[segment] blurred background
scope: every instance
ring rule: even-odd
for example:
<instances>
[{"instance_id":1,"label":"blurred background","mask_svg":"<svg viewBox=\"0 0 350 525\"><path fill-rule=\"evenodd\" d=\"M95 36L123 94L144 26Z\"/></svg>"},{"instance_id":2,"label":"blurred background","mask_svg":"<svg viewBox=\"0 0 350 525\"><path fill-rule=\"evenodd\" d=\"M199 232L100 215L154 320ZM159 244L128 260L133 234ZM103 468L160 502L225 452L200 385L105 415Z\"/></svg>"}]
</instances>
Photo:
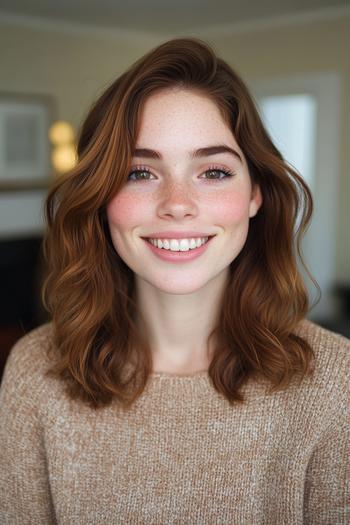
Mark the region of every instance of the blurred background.
<instances>
[{"instance_id":1,"label":"blurred background","mask_svg":"<svg viewBox=\"0 0 350 525\"><path fill-rule=\"evenodd\" d=\"M127 0L62 0L58 2L39 0L0 0L0 313L0 377L10 349L15 341L31 329L48 320L40 299L42 263L41 245L44 228L43 204L50 182L75 164L76 132L93 102L114 79L148 50L170 38L192 36L203 39L243 77L254 96L265 124L287 161L299 171L311 188L315 202L314 217L303 243L304 259L322 289L322 298L310 311L308 318L327 328L350 337L350 180L349 176L350 156L350 0ZM312 301L316 299L316 289L301 267Z\"/></svg>"}]
</instances>

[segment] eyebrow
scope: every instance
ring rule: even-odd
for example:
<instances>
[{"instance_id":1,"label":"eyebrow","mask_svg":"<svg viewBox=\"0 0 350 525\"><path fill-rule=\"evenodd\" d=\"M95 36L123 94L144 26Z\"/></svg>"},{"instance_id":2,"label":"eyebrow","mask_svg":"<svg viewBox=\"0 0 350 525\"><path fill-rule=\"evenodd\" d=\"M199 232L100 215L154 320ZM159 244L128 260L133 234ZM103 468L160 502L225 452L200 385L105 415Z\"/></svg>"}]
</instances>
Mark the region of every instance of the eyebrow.
<instances>
[{"instance_id":1,"label":"eyebrow","mask_svg":"<svg viewBox=\"0 0 350 525\"><path fill-rule=\"evenodd\" d=\"M214 155L222 153L227 153L231 154L240 160L242 164L242 159L238 152L232 148L226 145L222 144L204 147L190 152L190 157L193 159L205 157ZM141 158L162 159L162 155L158 152L154 150L146 148L135 148L132 154L133 157Z\"/></svg>"}]
</instances>

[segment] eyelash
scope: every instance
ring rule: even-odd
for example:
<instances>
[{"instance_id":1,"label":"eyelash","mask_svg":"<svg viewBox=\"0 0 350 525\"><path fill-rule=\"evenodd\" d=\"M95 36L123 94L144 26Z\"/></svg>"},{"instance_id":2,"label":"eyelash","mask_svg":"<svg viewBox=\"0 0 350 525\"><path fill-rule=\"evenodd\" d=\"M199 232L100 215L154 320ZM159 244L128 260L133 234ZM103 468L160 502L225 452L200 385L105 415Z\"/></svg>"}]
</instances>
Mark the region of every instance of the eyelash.
<instances>
[{"instance_id":1,"label":"eyelash","mask_svg":"<svg viewBox=\"0 0 350 525\"><path fill-rule=\"evenodd\" d=\"M209 173L207 172L215 171L220 172L225 174L225 177L224 177L220 179L219 178L215 179L207 179L207 182L211 183L214 182L219 182L224 181L227 179L236 175L236 173L221 167L217 166L211 166L211 167L207 169L204 173ZM133 180L129 179L130 175L134 174L135 173L140 173L144 172L151 173L150 169L146 167L140 166L141 167L136 167L131 170L128 176L127 182L129 182L136 183L145 181L151 179L145 179Z\"/></svg>"}]
</instances>

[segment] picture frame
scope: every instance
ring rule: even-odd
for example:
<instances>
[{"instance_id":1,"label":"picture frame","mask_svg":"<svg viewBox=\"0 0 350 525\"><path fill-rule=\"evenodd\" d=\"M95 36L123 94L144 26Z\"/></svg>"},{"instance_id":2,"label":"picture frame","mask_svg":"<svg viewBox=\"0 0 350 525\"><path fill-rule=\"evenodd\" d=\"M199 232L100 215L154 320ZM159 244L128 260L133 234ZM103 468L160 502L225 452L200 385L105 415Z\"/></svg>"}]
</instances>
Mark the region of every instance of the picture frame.
<instances>
[{"instance_id":1,"label":"picture frame","mask_svg":"<svg viewBox=\"0 0 350 525\"><path fill-rule=\"evenodd\" d=\"M49 95L12 93L0 91L0 192L7 191L18 191L48 188L53 177L51 163L51 146L49 138L49 129L54 120L54 99Z\"/></svg>"}]
</instances>

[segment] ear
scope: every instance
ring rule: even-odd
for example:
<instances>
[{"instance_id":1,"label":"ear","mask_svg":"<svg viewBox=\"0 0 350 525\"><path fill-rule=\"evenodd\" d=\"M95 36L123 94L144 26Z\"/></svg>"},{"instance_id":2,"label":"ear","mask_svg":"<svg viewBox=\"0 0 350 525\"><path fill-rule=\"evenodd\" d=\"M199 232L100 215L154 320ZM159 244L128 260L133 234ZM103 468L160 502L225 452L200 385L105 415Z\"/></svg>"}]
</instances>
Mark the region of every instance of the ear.
<instances>
[{"instance_id":1,"label":"ear","mask_svg":"<svg viewBox=\"0 0 350 525\"><path fill-rule=\"evenodd\" d=\"M252 191L251 200L249 206L249 217L254 217L257 213L263 201L261 192L260 187L256 183L253 187Z\"/></svg>"}]
</instances>

